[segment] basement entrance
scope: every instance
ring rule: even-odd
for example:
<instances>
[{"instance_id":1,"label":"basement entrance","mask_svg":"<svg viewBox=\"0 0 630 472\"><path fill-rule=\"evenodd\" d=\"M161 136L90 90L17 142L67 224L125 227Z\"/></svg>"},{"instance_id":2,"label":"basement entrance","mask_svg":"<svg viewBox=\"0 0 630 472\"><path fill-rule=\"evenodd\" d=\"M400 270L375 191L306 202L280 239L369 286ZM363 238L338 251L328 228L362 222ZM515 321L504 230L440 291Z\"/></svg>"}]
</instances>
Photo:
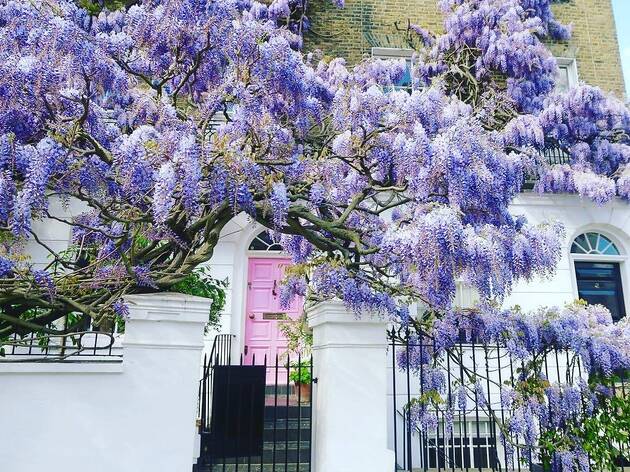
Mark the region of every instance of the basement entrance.
<instances>
[{"instance_id":1,"label":"basement entrance","mask_svg":"<svg viewBox=\"0 0 630 472\"><path fill-rule=\"evenodd\" d=\"M247 472L306 472L311 470L311 434L312 412L311 404L312 380L312 358L304 360L297 356L277 356L273 359L251 357L242 355L234 363L230 357L231 335L220 335L215 340L210 357L205 359L199 391L199 413L200 455L193 472L238 471Z\"/></svg>"}]
</instances>

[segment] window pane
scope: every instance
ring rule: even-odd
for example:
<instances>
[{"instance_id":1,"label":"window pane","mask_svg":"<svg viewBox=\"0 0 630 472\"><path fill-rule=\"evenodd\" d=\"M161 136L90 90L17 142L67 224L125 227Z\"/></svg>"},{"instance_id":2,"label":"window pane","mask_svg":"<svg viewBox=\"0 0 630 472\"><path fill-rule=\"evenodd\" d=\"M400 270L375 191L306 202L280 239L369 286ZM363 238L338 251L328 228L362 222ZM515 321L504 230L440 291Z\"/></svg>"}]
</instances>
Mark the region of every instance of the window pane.
<instances>
[{"instance_id":1,"label":"window pane","mask_svg":"<svg viewBox=\"0 0 630 472\"><path fill-rule=\"evenodd\" d=\"M401 79L395 84L395 87L401 89L407 89L411 90L412 86L411 64L411 60L407 59L405 62L406 66L405 68L405 72Z\"/></svg>"},{"instance_id":2,"label":"window pane","mask_svg":"<svg viewBox=\"0 0 630 472\"><path fill-rule=\"evenodd\" d=\"M559 72L556 78L556 86L557 90L562 91L566 91L570 88L569 71L569 66L565 65L559 65Z\"/></svg>"},{"instance_id":3,"label":"window pane","mask_svg":"<svg viewBox=\"0 0 630 472\"><path fill-rule=\"evenodd\" d=\"M591 304L600 304L608 308L612 315L614 320L618 320L625 315L625 311L619 264L615 263L585 262L575 262L575 266L579 297Z\"/></svg>"},{"instance_id":4,"label":"window pane","mask_svg":"<svg viewBox=\"0 0 630 472\"><path fill-rule=\"evenodd\" d=\"M599 235L596 233L587 233L588 241L589 239L589 244L591 251L597 248L598 246L598 241Z\"/></svg>"},{"instance_id":5,"label":"window pane","mask_svg":"<svg viewBox=\"0 0 630 472\"><path fill-rule=\"evenodd\" d=\"M395 83L392 86L384 87L385 92L389 92L393 90L404 90L411 93L412 89L412 60L413 50L409 49L393 48L372 48L372 57L383 60L396 60L405 59L405 71L403 76Z\"/></svg>"},{"instance_id":6,"label":"window pane","mask_svg":"<svg viewBox=\"0 0 630 472\"><path fill-rule=\"evenodd\" d=\"M586 235L583 234L575 238L572 248L572 252L581 253L588 253L589 251L589 247L588 242L586 238ZM573 251L573 248L578 249L580 250Z\"/></svg>"},{"instance_id":7,"label":"window pane","mask_svg":"<svg viewBox=\"0 0 630 472\"><path fill-rule=\"evenodd\" d=\"M279 251L283 250L282 246L277 242L273 241L271 234L267 231L263 231L256 236L252 241L249 246L249 250L260 251Z\"/></svg>"},{"instance_id":8,"label":"window pane","mask_svg":"<svg viewBox=\"0 0 630 472\"><path fill-rule=\"evenodd\" d=\"M249 250L258 250L262 251L267 250L268 246L266 243L257 237L250 243Z\"/></svg>"},{"instance_id":9,"label":"window pane","mask_svg":"<svg viewBox=\"0 0 630 472\"><path fill-rule=\"evenodd\" d=\"M575 241L572 245L571 252L574 253L579 254L583 254L587 252L576 242Z\"/></svg>"},{"instance_id":10,"label":"window pane","mask_svg":"<svg viewBox=\"0 0 630 472\"><path fill-rule=\"evenodd\" d=\"M427 433L431 435L426 440L421 440L420 446L422 453L422 464L426 464L430 469L442 468L446 469L453 468L497 468L497 440L493 433L491 425L488 421L478 421L454 422L451 435L446 435L443 423L438 431Z\"/></svg>"},{"instance_id":11,"label":"window pane","mask_svg":"<svg viewBox=\"0 0 630 472\"><path fill-rule=\"evenodd\" d=\"M600 246L604 246L604 247L600 249L601 254L610 255L619 255L619 253L617 249L614 244L610 242L606 245L600 242Z\"/></svg>"}]
</instances>

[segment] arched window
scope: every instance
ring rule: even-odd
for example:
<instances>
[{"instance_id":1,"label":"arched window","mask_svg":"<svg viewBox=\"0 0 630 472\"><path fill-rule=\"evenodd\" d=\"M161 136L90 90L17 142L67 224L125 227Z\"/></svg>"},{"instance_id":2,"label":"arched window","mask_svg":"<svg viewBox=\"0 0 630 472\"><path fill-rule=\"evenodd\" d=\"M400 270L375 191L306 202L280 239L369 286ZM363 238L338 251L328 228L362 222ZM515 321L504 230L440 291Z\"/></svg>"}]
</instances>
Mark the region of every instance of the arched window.
<instances>
[{"instance_id":1,"label":"arched window","mask_svg":"<svg viewBox=\"0 0 630 472\"><path fill-rule=\"evenodd\" d=\"M250 244L248 249L251 251L282 251L283 247L279 243L274 241L269 231L265 231L267 230L261 232L254 238Z\"/></svg>"},{"instance_id":2,"label":"arched window","mask_svg":"<svg viewBox=\"0 0 630 472\"><path fill-rule=\"evenodd\" d=\"M607 237L599 233L593 232L588 232L580 235L575 239L570 250L574 254L588 254L611 255L619 255L620 253L615 244Z\"/></svg>"},{"instance_id":3,"label":"arched window","mask_svg":"<svg viewBox=\"0 0 630 472\"><path fill-rule=\"evenodd\" d=\"M617 246L606 236L597 232L586 232L575 238L570 249L575 269L578 296L590 304L600 304L606 306L610 311L614 320L618 320L626 314L621 273L621 266L623 259Z\"/></svg>"}]
</instances>

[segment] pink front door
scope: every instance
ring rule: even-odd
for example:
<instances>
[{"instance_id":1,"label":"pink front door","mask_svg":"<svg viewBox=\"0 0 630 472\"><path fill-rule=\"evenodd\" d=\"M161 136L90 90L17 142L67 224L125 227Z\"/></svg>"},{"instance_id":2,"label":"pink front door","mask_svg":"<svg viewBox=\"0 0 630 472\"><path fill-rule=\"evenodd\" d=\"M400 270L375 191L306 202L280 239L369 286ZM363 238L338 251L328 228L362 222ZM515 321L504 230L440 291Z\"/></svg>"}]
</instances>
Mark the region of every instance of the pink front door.
<instances>
[{"instance_id":1,"label":"pink front door","mask_svg":"<svg viewBox=\"0 0 630 472\"><path fill-rule=\"evenodd\" d=\"M280 287L284 273L284 268L291 263L289 258L260 258L249 258L245 332L245 349L244 364L250 364L254 361L258 365L262 365L266 356L268 366L275 365L276 355L280 358L279 365L283 364L282 355L287 351L287 341L280 328L284 319L295 319L301 315L303 300L295 300L291 307L284 309L280 307Z\"/></svg>"}]
</instances>

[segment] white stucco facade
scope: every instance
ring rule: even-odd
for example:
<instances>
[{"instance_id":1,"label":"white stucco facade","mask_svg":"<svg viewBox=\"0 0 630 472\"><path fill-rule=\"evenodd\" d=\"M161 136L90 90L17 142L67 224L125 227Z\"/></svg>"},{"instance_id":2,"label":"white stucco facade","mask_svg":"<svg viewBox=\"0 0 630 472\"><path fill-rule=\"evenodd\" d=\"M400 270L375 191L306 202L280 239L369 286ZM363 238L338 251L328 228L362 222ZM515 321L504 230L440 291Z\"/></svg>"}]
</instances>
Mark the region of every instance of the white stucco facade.
<instances>
[{"instance_id":1,"label":"white stucco facade","mask_svg":"<svg viewBox=\"0 0 630 472\"><path fill-rule=\"evenodd\" d=\"M512 214L524 214L532 224L555 221L561 222L565 229L561 258L554 274L550 277L518 282L505 302L505 307L518 305L525 310L532 310L542 306L561 306L578 298L574 264L576 258L583 260L599 260L603 256L578 256L570 254L572 241L580 234L593 231L605 235L618 247L621 256L604 256L603 260L619 262L624 292L628 293L630 289L629 267L626 261L627 250L630 246L630 206L618 200L604 206L599 206L574 195L539 195L531 192L520 194L511 207ZM265 229L240 214L225 230L210 265L213 275L220 278L229 278L228 298L222 323L222 332L233 334L233 356L238 356L242 351L245 343L244 332L247 291L247 262L249 257L262 255L248 251L252 238ZM344 357L348 352L343 349L334 353L336 360L315 357L314 366L320 378L328 378L331 373L322 371L322 361L327 367L353 365L351 371L358 370L366 375L386 372L386 412L387 450L403 451L405 421L398 415L408 400L408 394L418 396L420 392L418 379L414 377L409 385L403 372L394 376L390 345L382 360L370 359L371 364L364 364L363 353L353 355L349 358ZM325 424L317 424L319 414L315 414L314 435L317 451L321 452L327 449L318 442L323 437L336 437L328 431ZM474 303L475 296L470 289L459 286L456 303L463 305ZM464 420L471 423L481 420L482 438L492 434L486 417L476 418L472 410ZM418 464L421 453L416 431L412 439L415 448L412 452L414 463ZM315 402L321 402L327 392L323 384L316 384L314 394ZM344 339L350 344L357 340L360 331L345 331ZM500 404L499 391L493 391L489 393L490 402L496 407ZM329 394L333 397L345 395L342 387ZM503 462L504 451L499 444L497 451L499 459ZM351 398L362 405L362 397L352 394ZM212 344L211 335L206 341L206 350L210 350ZM314 464L322 463L322 459L314 456ZM503 365L504 377L508 376L507 365ZM395 440L393 432L396 427L399 433ZM488 450L484 449L489 455L491 439L488 439ZM274 252L267 257L278 257ZM550 366L555 371L552 359ZM397 386L392 386L392 378Z\"/></svg>"},{"instance_id":2,"label":"white stucco facade","mask_svg":"<svg viewBox=\"0 0 630 472\"><path fill-rule=\"evenodd\" d=\"M526 311L542 306L561 306L578 298L574 264L576 256L570 254L571 243L579 235L588 231L598 232L610 238L620 250L621 256L607 256L602 259L619 262L623 286L625 294L630 293L630 277L627 261L627 251L630 246L630 205L617 200L602 207L573 195L540 195L530 192L521 194L511 206L512 214L524 214L532 224L548 221L559 221L564 225L565 233L561 259L553 276L518 282L504 302L506 307L518 305ZM227 301L222 321L221 332L235 335L234 349L237 354L241 351L244 343L243 339L247 282L247 259L255 254L247 249L252 240L263 228L242 213L234 219L224 230L210 264L213 275L220 279L228 278ZM457 302L465 305L474 302L474 295L464 287L459 288ZM597 260L599 256L581 256L580 260ZM265 257L278 257L277 252L265 253ZM630 297L624 297L627 305ZM212 345L209 338L206 345Z\"/></svg>"},{"instance_id":3,"label":"white stucco facade","mask_svg":"<svg viewBox=\"0 0 630 472\"><path fill-rule=\"evenodd\" d=\"M111 358L99 361L75 359L69 362L0 362L0 414L3 426L0 430L0 455L3 472L58 472L79 470L129 472L149 471L156 472L189 471L197 454L195 450L198 373L197 364L202 348L203 332L210 304L207 299L179 294L160 294L128 296L130 315L123 344L124 354L120 359Z\"/></svg>"},{"instance_id":4,"label":"white stucco facade","mask_svg":"<svg viewBox=\"0 0 630 472\"><path fill-rule=\"evenodd\" d=\"M601 260L603 256L576 256L570 254L571 245L574 239L581 234L590 231L601 233L613 241L621 253L619 257L604 256L604 260L614 260L619 262L624 292L628 293L630 281L626 261L627 249L630 242L630 206L618 199L602 207L573 195L539 195L532 193L524 193L516 199L511 208L513 214L524 214L532 224L547 221L560 221L566 229L562 255L554 276L548 279L538 278L528 282L520 282L514 288L511 295L506 299L505 306L519 305L525 309L533 309L540 306L562 305L578 298L574 264L574 259L587 260Z\"/></svg>"}]
</instances>

